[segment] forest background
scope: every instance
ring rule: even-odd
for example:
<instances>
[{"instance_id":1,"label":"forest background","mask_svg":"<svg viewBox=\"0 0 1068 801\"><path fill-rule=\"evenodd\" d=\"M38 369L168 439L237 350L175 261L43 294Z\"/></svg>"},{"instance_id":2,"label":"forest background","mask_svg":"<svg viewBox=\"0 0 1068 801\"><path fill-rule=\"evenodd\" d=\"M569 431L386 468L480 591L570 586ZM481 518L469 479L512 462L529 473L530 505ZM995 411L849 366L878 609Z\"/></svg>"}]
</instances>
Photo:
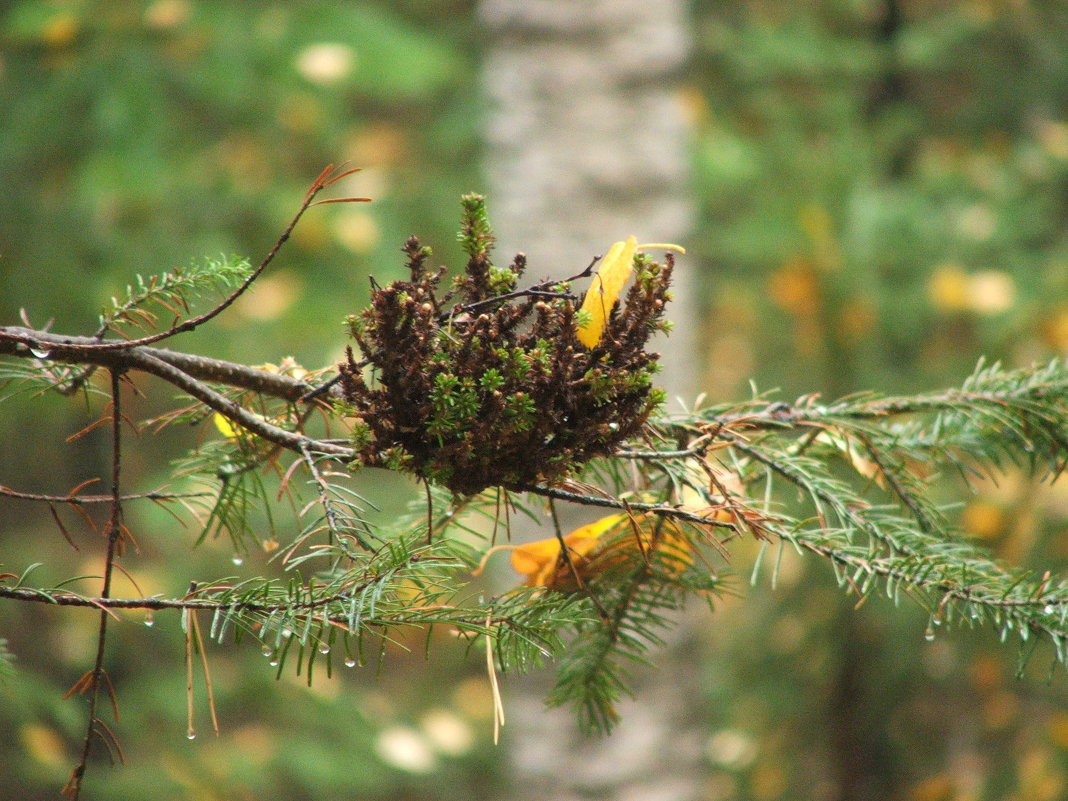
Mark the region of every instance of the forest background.
<instances>
[{"instance_id":1,"label":"forest background","mask_svg":"<svg viewBox=\"0 0 1068 801\"><path fill-rule=\"evenodd\" d=\"M863 390L903 393L959 384L981 357L1020 366L1068 355L1068 10L1059 2L699 2L689 8L694 44L679 97L692 130L692 186L698 211L686 258L700 277L698 389L721 401L778 388L785 400L810 392L832 397ZM332 3L52 2L14 0L0 12L0 321L16 324L20 310L60 331L93 330L99 310L134 278L223 252L257 259L269 248L321 167L342 160L363 168L356 190L374 203L320 208L297 227L292 243L252 296L219 320L215 339L190 346L255 365L291 357L311 368L337 361L345 344L341 319L366 304L370 273L383 283L401 276L400 244L417 232L443 262L458 262L458 196L484 187L480 68L486 40L474 3L449 0ZM1068 793L1068 715L1064 670L1034 664L1018 680L1015 650L987 631L950 631L927 639L928 613L874 598L860 609L836 587L826 566L787 557L776 584L742 581L696 635L700 696L692 700L707 720L703 798L764 800L834 797L807 766L863 759L876 797L918 799L1057 799ZM120 731L128 765L95 775L106 798L509 798L508 737L493 747L486 676L459 651L392 653L380 675L371 668L307 684L288 674L278 681L255 646L209 649L223 733L186 740L183 637L171 621L146 628L134 614L112 634L115 650L138 656L110 669L122 707ZM0 687L0 797L51 798L66 779L83 717L80 703L61 697L91 661L94 622L82 613L8 604L0 608L0 634L17 660ZM1041 570L1066 566L1068 497L1063 483L1039 487L1010 470L957 508L962 528L1000 557ZM84 410L62 398L17 398L0 421L0 484L60 493L107 468L107 450L89 439L49 452L56 428L72 433L85 425ZM58 582L73 557L51 520L15 500L0 499L0 564L16 572L37 561ZM128 564L148 595L188 575L188 531ZM134 455L145 488L165 482L170 463L198 436L169 432ZM226 542L208 542L192 555L207 576L236 570ZM375 499L392 515L415 491L406 481L376 476ZM733 558L740 577L753 555L741 548ZM149 395L143 417L169 399ZM83 573L98 572L94 554L86 553ZM141 525L170 524L148 512ZM590 241L587 259L609 244Z\"/></svg>"}]
</instances>

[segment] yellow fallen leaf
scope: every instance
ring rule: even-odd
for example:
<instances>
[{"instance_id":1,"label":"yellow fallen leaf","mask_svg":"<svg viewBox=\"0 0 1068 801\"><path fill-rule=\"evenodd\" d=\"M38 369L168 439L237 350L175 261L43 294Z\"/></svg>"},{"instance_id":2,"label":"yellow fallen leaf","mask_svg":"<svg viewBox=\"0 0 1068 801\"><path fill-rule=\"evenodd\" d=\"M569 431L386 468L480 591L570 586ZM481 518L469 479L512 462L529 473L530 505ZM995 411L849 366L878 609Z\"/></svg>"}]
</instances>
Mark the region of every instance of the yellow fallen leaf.
<instances>
[{"instance_id":1,"label":"yellow fallen leaf","mask_svg":"<svg viewBox=\"0 0 1068 801\"><path fill-rule=\"evenodd\" d=\"M526 577L525 585L529 587L543 587L563 592L577 590L576 574L582 581L617 566L647 559L652 544L650 533L641 527L636 537L626 514L614 514L580 527L563 536L571 566L562 558L560 539L555 536L522 545L503 545L492 548L485 554L475 574L480 574L490 555L501 550L511 550L511 565L516 572ZM670 523L659 538L657 547L665 558L664 565L671 575L677 575L693 562L692 548L685 535Z\"/></svg>"},{"instance_id":2,"label":"yellow fallen leaf","mask_svg":"<svg viewBox=\"0 0 1068 801\"><path fill-rule=\"evenodd\" d=\"M618 567L633 564L639 561L654 562L659 572L671 576L678 576L693 563L693 550L688 538L674 521L668 520L663 522L659 535L654 542L651 531L639 522L637 530L632 526L620 532L591 555L591 563L588 573L593 575ZM659 556L653 560L654 552Z\"/></svg>"},{"instance_id":3,"label":"yellow fallen leaf","mask_svg":"<svg viewBox=\"0 0 1068 801\"><path fill-rule=\"evenodd\" d=\"M585 296L580 310L589 314L588 322L578 326L577 334L580 342L588 348L594 348L602 338L608 317L622 290L633 272L633 262L636 251L647 249L665 249L685 253L684 249L677 245L660 243L643 245L637 243L636 237L630 235L625 241L617 242L612 245L601 263Z\"/></svg>"},{"instance_id":4,"label":"yellow fallen leaf","mask_svg":"<svg viewBox=\"0 0 1068 801\"><path fill-rule=\"evenodd\" d=\"M511 565L516 572L527 577L527 586L533 587L538 586L553 587L556 583L557 574L560 569L568 570L561 557L560 539L555 536L522 545L502 545L492 548L484 555L481 564L474 574L479 575L490 555L498 551L507 550L512 552ZM578 528L563 537L570 559L577 569L585 563L587 554L594 549L602 535L623 519L626 515L610 515L595 522Z\"/></svg>"}]
</instances>

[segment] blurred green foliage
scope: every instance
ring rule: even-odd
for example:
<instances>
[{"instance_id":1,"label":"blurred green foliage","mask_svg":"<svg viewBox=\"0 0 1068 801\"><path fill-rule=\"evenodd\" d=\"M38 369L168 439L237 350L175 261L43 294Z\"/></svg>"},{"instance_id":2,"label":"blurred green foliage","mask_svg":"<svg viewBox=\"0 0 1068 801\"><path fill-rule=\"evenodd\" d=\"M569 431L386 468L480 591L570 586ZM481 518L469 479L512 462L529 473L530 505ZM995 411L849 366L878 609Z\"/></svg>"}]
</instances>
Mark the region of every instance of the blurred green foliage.
<instances>
[{"instance_id":1,"label":"blurred green foliage","mask_svg":"<svg viewBox=\"0 0 1068 801\"><path fill-rule=\"evenodd\" d=\"M968 374L980 354L1021 364L1068 354L1068 6L1061 2L695 0L692 9L696 54L683 98L694 125L693 160L700 215L690 254L709 265L705 385L717 399L743 397L749 386L833 395L869 388L900 393L952 384ZM256 363L292 355L311 368L336 360L344 339L341 319L364 305L370 271L383 282L400 276L399 247L412 232L454 262L456 198L477 187L479 36L470 0L359 0L343 3L13 0L0 11L0 319L14 323L22 306L37 325L54 316L56 331L91 331L98 312L134 278L224 252L257 260L270 247L314 176L331 161L365 167L343 190L376 202L322 208L305 220L253 296L221 319L216 340L194 337L173 345ZM824 576L786 556L774 592L765 580L719 610L708 636L708 799L1057 799L1068 793L1068 724L1063 679L1016 682L1006 648L973 633L923 638L926 614L873 601L857 613ZM488 739L490 706L484 682L442 642L430 671L422 670L422 642L390 655L380 676L372 665L307 687L289 675L278 682L252 645L209 649L224 736L214 741L199 688L198 740L186 742L182 634L163 618L157 626L117 625L111 676L119 690L125 769L92 766L86 798L486 798L508 793ZM0 612L0 632L17 658L17 676L1 679L0 797L52 798L68 775L83 724L83 705L60 697L91 663L92 635L82 614L7 604ZM1062 535L1068 510L1064 487L1034 487L1012 473L981 489L960 512L964 533L987 540L997 555L1037 567L1068 558ZM60 493L102 471L104 441L86 437L59 454L38 449L58 424L72 433L88 422L76 404L50 397L22 401L0 420L0 481ZM97 542L87 534L77 554L24 506L4 501L3 570L45 561L43 582L98 572ZM146 593L180 594L167 565L186 562L192 537L161 512L150 509L135 522L142 550L123 561ZM166 458L188 445L172 433L132 453L143 487L166 480ZM235 571L225 546L209 543L194 555L205 576ZM258 554L243 569L266 570Z\"/></svg>"},{"instance_id":2,"label":"blurred green foliage","mask_svg":"<svg viewBox=\"0 0 1068 801\"><path fill-rule=\"evenodd\" d=\"M705 3L697 20L699 81L690 99L698 129L695 151L703 224L697 242L717 274L713 304L716 325L709 361L716 395L736 396L751 376L792 393L818 391L832 395L864 388L902 392L942 385L968 373L978 354L1024 363L1068 352L1068 237L1063 224L1068 205L1068 124L1065 120L1068 79L1068 8L1057 2L1006 4L981 2Z\"/></svg>"},{"instance_id":3,"label":"blurred green foliage","mask_svg":"<svg viewBox=\"0 0 1068 801\"><path fill-rule=\"evenodd\" d=\"M418 222L428 242L451 242L456 198L473 180L476 133L469 99L477 61L465 26L447 21L467 11L462 3L223 3L15 2L2 18L3 70L0 95L4 116L0 166L10 189L0 200L0 239L4 245L0 312L9 320L20 305L39 315L56 315L58 327L86 326L89 316L137 272L154 272L207 254L236 252L254 259L272 245L311 180L328 163L346 161L367 170L350 184L354 193L374 196L374 206L328 209L299 228L285 262L232 324L230 351L248 359L277 359L279 331L299 359L320 360L324 320L338 321L366 297L365 277L373 263L379 272L399 268L395 251ZM24 280L28 268L41 280Z\"/></svg>"},{"instance_id":4,"label":"blurred green foliage","mask_svg":"<svg viewBox=\"0 0 1068 801\"><path fill-rule=\"evenodd\" d=\"M1068 355L1068 6L1058 2L757 2L698 2L696 83L688 99L698 131L694 151L701 210L697 249L712 265L706 387L715 398L745 396L751 378L762 391L780 386L787 397L815 391L828 398L866 389L903 393L951 384L969 372L980 355L1022 365ZM754 589L720 608L709 636L710 799L1058 799L1068 792L1068 723L1064 675L1037 658L1019 682L1010 649L982 633L940 631L921 609L874 598L857 611L819 566L785 555L774 591L762 573ZM1012 468L997 480L975 481L975 493L959 510L962 534L984 540L998 557L1042 571L1065 563L1068 506L1064 483L1037 487Z\"/></svg>"}]
</instances>

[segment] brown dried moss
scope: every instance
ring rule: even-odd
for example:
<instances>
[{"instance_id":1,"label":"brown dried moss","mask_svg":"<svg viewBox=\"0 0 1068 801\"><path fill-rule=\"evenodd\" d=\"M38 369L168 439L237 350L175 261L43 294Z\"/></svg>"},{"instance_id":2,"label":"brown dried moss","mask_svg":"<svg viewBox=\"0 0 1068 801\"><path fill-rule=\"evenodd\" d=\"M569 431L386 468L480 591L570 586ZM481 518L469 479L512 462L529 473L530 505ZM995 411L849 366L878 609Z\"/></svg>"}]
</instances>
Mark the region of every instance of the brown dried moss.
<instances>
[{"instance_id":1,"label":"brown dried moss","mask_svg":"<svg viewBox=\"0 0 1068 801\"><path fill-rule=\"evenodd\" d=\"M662 318L673 262L659 264L640 254L635 260L636 278L623 303L612 313L599 344L589 350L576 339L576 310L581 299L571 294L570 281L547 282L516 290L526 262L521 254L508 267L499 268L490 261L492 240L482 196L464 196L464 218L460 238L469 257L465 273L452 281L451 289L439 295L446 268L428 269L429 250L413 237L404 246L411 278L373 289L370 307L349 320L351 333L364 358L358 363L351 349L340 367L342 390L359 422L355 441L362 463L405 470L466 495L495 485L517 490L562 479L591 458L609 453L623 440L637 434L663 394L652 386L658 355L644 350L650 334L667 327Z\"/></svg>"}]
</instances>

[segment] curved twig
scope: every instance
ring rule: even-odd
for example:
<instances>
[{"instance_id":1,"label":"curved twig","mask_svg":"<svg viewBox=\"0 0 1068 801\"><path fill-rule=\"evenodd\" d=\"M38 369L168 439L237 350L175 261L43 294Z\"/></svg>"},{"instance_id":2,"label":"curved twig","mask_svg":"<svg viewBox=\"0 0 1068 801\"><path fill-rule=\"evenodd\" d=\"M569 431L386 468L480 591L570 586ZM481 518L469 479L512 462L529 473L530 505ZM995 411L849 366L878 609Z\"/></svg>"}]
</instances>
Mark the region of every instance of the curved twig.
<instances>
[{"instance_id":1,"label":"curved twig","mask_svg":"<svg viewBox=\"0 0 1068 801\"><path fill-rule=\"evenodd\" d=\"M122 344L122 348L111 350L96 350L84 347L97 342L91 337L55 334L50 332L18 326L0 326L0 354L28 358L41 359L25 342L33 342L32 348L40 353L47 353L46 361L69 364L86 364L123 370L142 369L138 357L146 355L173 366L192 378L256 392L292 402L299 402L315 385L293 377L233 362L166 349Z\"/></svg>"},{"instance_id":2,"label":"curved twig","mask_svg":"<svg viewBox=\"0 0 1068 801\"><path fill-rule=\"evenodd\" d=\"M144 346L170 338L178 334L191 331L214 318L234 303L252 284L272 261L290 236L293 230L303 215L314 203L315 198L322 190L345 177L360 170L350 169L334 174L334 165L328 165L310 186L300 207L268 253L246 279L225 298L208 311L185 320L164 331L131 340L117 341L94 341L68 344L69 348L86 352L122 351L132 347ZM0 331L0 338L20 343L32 348L40 347L41 342L28 335L6 329ZM370 198L341 198L327 202L370 202Z\"/></svg>"}]
</instances>

